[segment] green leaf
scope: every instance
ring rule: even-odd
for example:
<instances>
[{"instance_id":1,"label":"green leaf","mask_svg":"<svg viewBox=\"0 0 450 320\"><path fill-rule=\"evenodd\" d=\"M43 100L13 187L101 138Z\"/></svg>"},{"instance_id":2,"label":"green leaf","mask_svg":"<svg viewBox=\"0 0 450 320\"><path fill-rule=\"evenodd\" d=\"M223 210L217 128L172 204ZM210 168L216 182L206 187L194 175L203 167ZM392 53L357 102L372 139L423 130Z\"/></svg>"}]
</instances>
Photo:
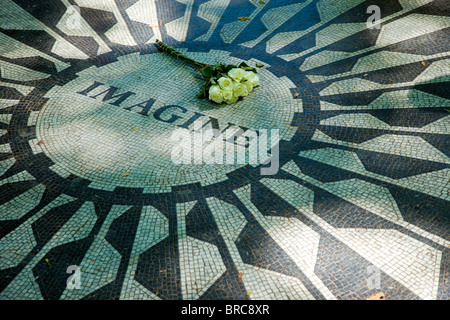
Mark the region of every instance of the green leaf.
<instances>
[{"instance_id":1,"label":"green leaf","mask_svg":"<svg viewBox=\"0 0 450 320\"><path fill-rule=\"evenodd\" d=\"M213 68L215 73L219 72L223 72L225 66L221 64L216 64Z\"/></svg>"},{"instance_id":2,"label":"green leaf","mask_svg":"<svg viewBox=\"0 0 450 320\"><path fill-rule=\"evenodd\" d=\"M262 64L256 64L256 67L260 68L265 66Z\"/></svg>"},{"instance_id":3,"label":"green leaf","mask_svg":"<svg viewBox=\"0 0 450 320\"><path fill-rule=\"evenodd\" d=\"M195 97L197 99L202 99L203 97L203 92L198 93Z\"/></svg>"},{"instance_id":4,"label":"green leaf","mask_svg":"<svg viewBox=\"0 0 450 320\"><path fill-rule=\"evenodd\" d=\"M232 69L237 67L233 65L227 65L225 68L225 73L227 73Z\"/></svg>"},{"instance_id":5,"label":"green leaf","mask_svg":"<svg viewBox=\"0 0 450 320\"><path fill-rule=\"evenodd\" d=\"M245 62L242 62L239 66L239 68L242 68L243 70L250 71L256 71L256 69L247 65Z\"/></svg>"},{"instance_id":6,"label":"green leaf","mask_svg":"<svg viewBox=\"0 0 450 320\"><path fill-rule=\"evenodd\" d=\"M213 69L209 66L205 68L202 71L202 73L204 77L208 77L212 76L213 72Z\"/></svg>"},{"instance_id":7,"label":"green leaf","mask_svg":"<svg viewBox=\"0 0 450 320\"><path fill-rule=\"evenodd\" d=\"M196 97L199 99L205 98L206 96L206 86L203 86L199 94L198 93Z\"/></svg>"}]
</instances>

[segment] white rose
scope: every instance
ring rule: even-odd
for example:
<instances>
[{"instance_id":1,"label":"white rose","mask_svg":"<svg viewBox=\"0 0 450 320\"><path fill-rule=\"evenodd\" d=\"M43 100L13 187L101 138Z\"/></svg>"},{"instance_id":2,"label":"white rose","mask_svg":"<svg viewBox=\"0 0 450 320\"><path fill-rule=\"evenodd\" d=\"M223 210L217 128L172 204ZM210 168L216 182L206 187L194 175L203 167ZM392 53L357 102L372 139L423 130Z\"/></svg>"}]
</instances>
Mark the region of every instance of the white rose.
<instances>
[{"instance_id":1,"label":"white rose","mask_svg":"<svg viewBox=\"0 0 450 320\"><path fill-rule=\"evenodd\" d=\"M250 93L253 89L253 86L251 82L249 81L251 80L247 80L247 81L243 83L246 85L248 93L249 91Z\"/></svg>"},{"instance_id":2,"label":"white rose","mask_svg":"<svg viewBox=\"0 0 450 320\"><path fill-rule=\"evenodd\" d=\"M225 100L227 104L231 104L236 102L238 99L238 97L236 95L232 94L232 97L230 99L226 100Z\"/></svg>"},{"instance_id":3,"label":"white rose","mask_svg":"<svg viewBox=\"0 0 450 320\"><path fill-rule=\"evenodd\" d=\"M234 80L238 82L240 82L243 77L244 76L246 71L240 68L232 68L228 73L229 76Z\"/></svg>"},{"instance_id":4,"label":"white rose","mask_svg":"<svg viewBox=\"0 0 450 320\"><path fill-rule=\"evenodd\" d=\"M233 96L233 90L223 90L222 93L224 100L230 100Z\"/></svg>"},{"instance_id":5,"label":"white rose","mask_svg":"<svg viewBox=\"0 0 450 320\"><path fill-rule=\"evenodd\" d=\"M222 91L218 85L214 85L210 87L209 92L209 99L217 103L222 103L223 101L223 95Z\"/></svg>"},{"instance_id":6,"label":"white rose","mask_svg":"<svg viewBox=\"0 0 450 320\"><path fill-rule=\"evenodd\" d=\"M252 81L253 88L254 87L256 87L260 85L259 78L255 73L253 80Z\"/></svg>"},{"instance_id":7,"label":"white rose","mask_svg":"<svg viewBox=\"0 0 450 320\"><path fill-rule=\"evenodd\" d=\"M217 81L221 89L226 90L232 90L233 88L233 82L230 78L226 77L222 77Z\"/></svg>"},{"instance_id":8,"label":"white rose","mask_svg":"<svg viewBox=\"0 0 450 320\"><path fill-rule=\"evenodd\" d=\"M248 81L253 82L253 80L256 74L254 72L250 71L246 71L243 77L243 80L247 80Z\"/></svg>"},{"instance_id":9,"label":"white rose","mask_svg":"<svg viewBox=\"0 0 450 320\"><path fill-rule=\"evenodd\" d=\"M234 82L234 85L233 90L234 94L238 97L242 96L246 96L248 95L248 91L247 87L244 83Z\"/></svg>"}]
</instances>

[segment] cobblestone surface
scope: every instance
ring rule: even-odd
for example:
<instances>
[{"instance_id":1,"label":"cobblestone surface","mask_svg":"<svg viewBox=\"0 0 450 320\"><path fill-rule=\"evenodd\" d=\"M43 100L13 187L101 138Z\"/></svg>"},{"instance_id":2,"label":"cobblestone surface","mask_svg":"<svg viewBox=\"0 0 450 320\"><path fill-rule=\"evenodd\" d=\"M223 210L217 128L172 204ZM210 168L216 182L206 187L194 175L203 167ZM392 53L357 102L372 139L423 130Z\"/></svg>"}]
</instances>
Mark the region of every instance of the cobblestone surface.
<instances>
[{"instance_id":1,"label":"cobblestone surface","mask_svg":"<svg viewBox=\"0 0 450 320\"><path fill-rule=\"evenodd\" d=\"M388 300L432 299L450 299L450 144L450 106L449 73L450 4L445 0L264 0L159 0L95 1L87 0L2 0L0 11L0 299L364 299L382 291ZM229 164L175 164L172 155L178 144L171 137L176 130L192 130L194 119L201 119L207 128L279 131L279 171L274 175L262 175L262 165L249 162ZM160 39L193 59L207 63L264 65L258 70L262 85L236 104L219 106L194 98L203 83L198 71L156 50L155 39ZM367 28L371 4L381 8L380 28Z\"/></svg>"}]
</instances>

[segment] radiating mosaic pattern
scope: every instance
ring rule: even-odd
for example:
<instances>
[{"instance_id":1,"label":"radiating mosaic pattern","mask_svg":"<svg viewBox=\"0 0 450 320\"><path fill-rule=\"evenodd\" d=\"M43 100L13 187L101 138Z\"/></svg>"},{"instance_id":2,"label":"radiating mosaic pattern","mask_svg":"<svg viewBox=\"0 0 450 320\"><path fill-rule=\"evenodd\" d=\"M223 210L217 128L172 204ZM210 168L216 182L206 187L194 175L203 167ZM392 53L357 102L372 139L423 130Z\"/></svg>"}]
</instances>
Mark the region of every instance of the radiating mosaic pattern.
<instances>
[{"instance_id":1,"label":"radiating mosaic pattern","mask_svg":"<svg viewBox=\"0 0 450 320\"><path fill-rule=\"evenodd\" d=\"M1 0L0 21L0 299L364 299L380 291L389 299L450 299L450 143L450 102L449 69L450 6L447 0L213 0L205 1L183 0ZM273 176L261 175L261 165L175 165L171 159L171 134L176 128L191 129L195 119L203 119L211 128L279 129L280 170ZM193 58L206 63L260 63L261 86L237 104L213 109L209 102L193 99L203 81L194 69L156 51L155 40L160 39ZM367 29L368 6L381 7L380 29ZM80 268L79 289L67 285L70 265Z\"/></svg>"}]
</instances>

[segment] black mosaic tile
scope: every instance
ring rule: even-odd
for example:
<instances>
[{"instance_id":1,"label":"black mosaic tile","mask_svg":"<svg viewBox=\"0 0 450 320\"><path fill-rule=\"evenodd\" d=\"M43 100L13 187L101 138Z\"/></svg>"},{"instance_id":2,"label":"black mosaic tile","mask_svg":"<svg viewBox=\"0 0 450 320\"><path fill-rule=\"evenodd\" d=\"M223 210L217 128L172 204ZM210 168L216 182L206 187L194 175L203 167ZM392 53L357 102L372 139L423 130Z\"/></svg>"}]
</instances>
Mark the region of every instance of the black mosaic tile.
<instances>
[{"instance_id":1,"label":"black mosaic tile","mask_svg":"<svg viewBox=\"0 0 450 320\"><path fill-rule=\"evenodd\" d=\"M316 273L334 294L346 300L359 300L366 299L372 295L379 292L383 292L388 300L418 300L418 297L402 285L390 277L380 270L379 288L376 287L377 281L373 282L374 288L370 289L367 284L376 273L371 268L375 267L369 262L343 244L330 237L321 237L318 258L318 262L315 269ZM331 261L325 258L331 250L336 253L340 253Z\"/></svg>"}]
</instances>

